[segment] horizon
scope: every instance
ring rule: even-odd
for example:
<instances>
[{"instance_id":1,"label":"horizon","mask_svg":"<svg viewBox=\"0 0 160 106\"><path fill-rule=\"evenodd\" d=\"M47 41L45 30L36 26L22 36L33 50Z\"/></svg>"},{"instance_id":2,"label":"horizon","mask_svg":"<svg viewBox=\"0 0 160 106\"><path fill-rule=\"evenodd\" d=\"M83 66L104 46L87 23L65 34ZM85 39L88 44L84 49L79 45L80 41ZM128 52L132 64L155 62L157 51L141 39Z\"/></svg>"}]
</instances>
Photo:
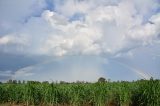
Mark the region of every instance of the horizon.
<instances>
[{"instance_id":1,"label":"horizon","mask_svg":"<svg viewBox=\"0 0 160 106\"><path fill-rule=\"evenodd\" d=\"M4 82L10 79L17 80L33 80L42 82L43 81L63 81L70 82L81 81L94 82L98 80L98 78L103 77L112 81L130 81L142 79L146 79L147 80L153 77L155 79L160 79L160 1L158 0L113 0L12 0L14 1L6 0L1 0L0 3L0 74L0 82Z\"/></svg>"},{"instance_id":2,"label":"horizon","mask_svg":"<svg viewBox=\"0 0 160 106\"><path fill-rule=\"evenodd\" d=\"M93 82L85 81L78 81L80 80L74 81L67 81L69 82L61 80L57 80L53 81L54 80L46 81L32 80L18 80L10 79L3 82L0 82L0 84L5 84L3 83L10 84L20 84L35 83L43 83L41 84L46 83L53 84L51 83L56 84L68 84L77 83L82 84L87 83L85 84L90 83L102 83L100 82L107 83L119 83L128 82L132 83L133 82L144 81L148 81L155 80L153 81L159 80L160 80L160 79L155 79L152 77L149 79L138 79L130 81L124 80L116 80L114 81L110 79L106 79L103 77L101 77L97 79L97 81L91 81ZM105 80L101 81L100 81L100 78L102 78Z\"/></svg>"}]
</instances>

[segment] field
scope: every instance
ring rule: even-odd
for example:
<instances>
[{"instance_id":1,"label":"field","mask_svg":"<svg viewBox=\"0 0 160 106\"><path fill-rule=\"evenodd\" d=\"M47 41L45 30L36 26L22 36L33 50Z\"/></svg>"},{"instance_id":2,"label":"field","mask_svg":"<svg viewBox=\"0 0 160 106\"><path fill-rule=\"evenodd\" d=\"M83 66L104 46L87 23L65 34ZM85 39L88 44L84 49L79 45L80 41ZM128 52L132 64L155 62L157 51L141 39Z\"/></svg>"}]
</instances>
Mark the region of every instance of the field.
<instances>
[{"instance_id":1,"label":"field","mask_svg":"<svg viewBox=\"0 0 160 106\"><path fill-rule=\"evenodd\" d=\"M1 83L0 86L0 106L160 106L160 80L155 80L151 79L149 80L141 80L130 82L123 81L119 82L106 82L86 83L82 82L72 83L60 82L62 83L52 83L44 82L42 83L33 81L29 81L25 83Z\"/></svg>"}]
</instances>

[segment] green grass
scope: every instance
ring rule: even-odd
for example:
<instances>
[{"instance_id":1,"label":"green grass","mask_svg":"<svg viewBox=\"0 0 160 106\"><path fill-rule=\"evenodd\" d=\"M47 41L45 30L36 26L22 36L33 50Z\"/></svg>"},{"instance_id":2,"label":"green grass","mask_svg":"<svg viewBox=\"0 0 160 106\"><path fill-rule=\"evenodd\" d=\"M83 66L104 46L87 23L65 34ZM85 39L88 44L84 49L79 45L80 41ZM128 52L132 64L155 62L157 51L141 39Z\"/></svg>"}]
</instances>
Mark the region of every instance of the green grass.
<instances>
[{"instance_id":1,"label":"green grass","mask_svg":"<svg viewBox=\"0 0 160 106\"><path fill-rule=\"evenodd\" d=\"M24 104L29 106L31 105L40 106L38 105L49 106L54 105L58 105L85 106L160 106L160 80L156 80L150 79L152 80L141 80L133 82L113 82L81 83L66 83L60 84L54 83L48 84L50 83L42 83L34 82L32 81L24 84L20 84L6 83L0 84L0 104L10 103L13 104Z\"/></svg>"}]
</instances>

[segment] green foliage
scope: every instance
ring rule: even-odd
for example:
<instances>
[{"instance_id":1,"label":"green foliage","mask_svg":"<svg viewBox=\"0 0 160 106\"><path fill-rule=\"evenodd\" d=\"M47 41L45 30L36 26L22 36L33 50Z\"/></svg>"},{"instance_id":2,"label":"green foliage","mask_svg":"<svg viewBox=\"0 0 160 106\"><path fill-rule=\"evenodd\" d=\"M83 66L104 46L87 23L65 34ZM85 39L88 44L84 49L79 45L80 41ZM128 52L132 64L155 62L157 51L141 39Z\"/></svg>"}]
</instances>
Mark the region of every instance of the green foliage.
<instances>
[{"instance_id":1,"label":"green foliage","mask_svg":"<svg viewBox=\"0 0 160 106\"><path fill-rule=\"evenodd\" d=\"M24 104L28 106L33 105L39 106L41 105L45 106L56 105L61 105L82 106L160 106L160 80L156 80L150 79L152 80L141 80L133 82L108 82L98 83L100 82L94 83L68 83L64 82L58 83L52 83L44 82L42 83L33 81L29 81L26 83L13 83L13 81L10 81L10 83L2 84L0 84L0 103L5 103Z\"/></svg>"},{"instance_id":2,"label":"green foliage","mask_svg":"<svg viewBox=\"0 0 160 106\"><path fill-rule=\"evenodd\" d=\"M98 82L100 82L101 83L106 81L106 79L102 77L101 76L98 80Z\"/></svg>"},{"instance_id":3,"label":"green foliage","mask_svg":"<svg viewBox=\"0 0 160 106\"><path fill-rule=\"evenodd\" d=\"M139 85L138 89L134 91L134 94L132 99L134 105L137 106L160 106L160 82L159 80L155 80L151 79L150 81L139 81L138 80L137 85Z\"/></svg>"}]
</instances>

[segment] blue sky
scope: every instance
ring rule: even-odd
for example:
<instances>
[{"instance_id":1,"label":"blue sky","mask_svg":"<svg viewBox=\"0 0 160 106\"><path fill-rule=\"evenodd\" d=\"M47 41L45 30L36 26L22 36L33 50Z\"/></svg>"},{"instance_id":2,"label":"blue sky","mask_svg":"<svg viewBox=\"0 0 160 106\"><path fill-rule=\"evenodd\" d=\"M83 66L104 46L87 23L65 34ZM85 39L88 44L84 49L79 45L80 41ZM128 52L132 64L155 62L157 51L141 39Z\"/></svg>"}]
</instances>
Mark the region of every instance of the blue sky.
<instances>
[{"instance_id":1,"label":"blue sky","mask_svg":"<svg viewBox=\"0 0 160 106\"><path fill-rule=\"evenodd\" d=\"M148 79L151 77L160 79L160 4L159 0L12 0L14 1L6 0L1 0L0 3L0 74L0 81L5 81L11 79L23 80L54 81L58 81L62 80L67 81L96 81L100 77L105 77L106 79L110 79L114 81L119 80L126 80L130 81L145 78L143 79Z\"/></svg>"}]
</instances>

